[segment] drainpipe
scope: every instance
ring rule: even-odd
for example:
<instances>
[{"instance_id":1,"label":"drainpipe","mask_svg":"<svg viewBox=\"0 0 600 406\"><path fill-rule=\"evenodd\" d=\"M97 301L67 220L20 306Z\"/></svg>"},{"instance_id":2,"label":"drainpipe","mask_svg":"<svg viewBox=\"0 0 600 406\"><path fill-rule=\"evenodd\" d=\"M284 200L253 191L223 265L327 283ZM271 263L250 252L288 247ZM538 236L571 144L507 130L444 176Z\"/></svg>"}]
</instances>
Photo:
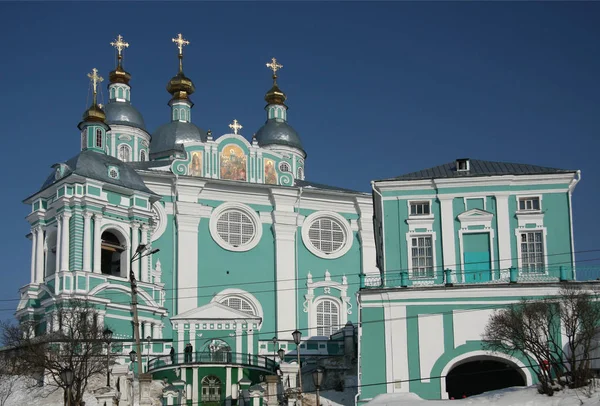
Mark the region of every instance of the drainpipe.
<instances>
[{"instance_id":1,"label":"drainpipe","mask_svg":"<svg viewBox=\"0 0 600 406\"><path fill-rule=\"evenodd\" d=\"M380 272L381 276L381 286L384 286L384 276L386 271L385 260L385 239L384 210L383 202L383 198L380 192L376 189L375 181L371 181L372 190L375 194L379 195L380 201L381 231L380 241L381 243L381 262L380 266L381 266ZM374 229L374 233L378 233L378 229Z\"/></svg>"},{"instance_id":2,"label":"drainpipe","mask_svg":"<svg viewBox=\"0 0 600 406\"><path fill-rule=\"evenodd\" d=\"M582 171L578 170L575 177L572 180L568 188L568 196L570 228L571 244L572 268L572 276L573 280L576 280L575 254L574 240L573 227L572 204L572 193L575 187L581 179L581 172Z\"/></svg>"},{"instance_id":3,"label":"drainpipe","mask_svg":"<svg viewBox=\"0 0 600 406\"><path fill-rule=\"evenodd\" d=\"M361 314L361 310L360 291L356 291L356 296L358 312L357 339L357 393L354 398L354 405L357 406L358 399L361 393L361 380L362 376L361 371L361 343L362 331Z\"/></svg>"},{"instance_id":4,"label":"drainpipe","mask_svg":"<svg viewBox=\"0 0 600 406\"><path fill-rule=\"evenodd\" d=\"M298 228L298 215L296 218L296 230L295 235L296 233L295 250L295 276L297 287L295 290L296 314L296 318L297 322L296 323L300 330L299 321L299 309L298 294L299 274L298 276L299 271L298 251L299 237L300 239ZM295 205L294 211L299 215L299 210L301 202L303 190L303 187L299 187L299 193L298 198Z\"/></svg>"}]
</instances>

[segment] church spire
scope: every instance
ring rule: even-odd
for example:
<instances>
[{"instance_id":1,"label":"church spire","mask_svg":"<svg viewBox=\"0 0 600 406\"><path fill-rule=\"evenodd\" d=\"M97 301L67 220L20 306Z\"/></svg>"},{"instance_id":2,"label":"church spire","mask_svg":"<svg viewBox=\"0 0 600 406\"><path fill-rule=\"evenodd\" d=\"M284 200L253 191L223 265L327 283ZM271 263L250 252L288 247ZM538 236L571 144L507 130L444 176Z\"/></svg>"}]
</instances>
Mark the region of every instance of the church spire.
<instances>
[{"instance_id":1,"label":"church spire","mask_svg":"<svg viewBox=\"0 0 600 406\"><path fill-rule=\"evenodd\" d=\"M268 119L274 119L286 121L287 117L287 106L284 104L287 97L279 87L277 83L277 71L284 67L280 64L279 64L274 56L269 63L265 64L273 73L272 75L273 85L269 91L265 94L265 100L268 104L265 108L268 114Z\"/></svg>"},{"instance_id":2,"label":"church spire","mask_svg":"<svg viewBox=\"0 0 600 406\"><path fill-rule=\"evenodd\" d=\"M98 104L98 86L103 81L102 77L98 75L98 70L94 67L91 73L86 74L90 80L93 92L93 98L91 106L84 112L82 122L79 123L78 127L81 131L81 144L82 150L92 149L98 152L105 153L105 148L106 132L110 129L105 122L106 117L101 105Z\"/></svg>"},{"instance_id":3,"label":"church spire","mask_svg":"<svg viewBox=\"0 0 600 406\"><path fill-rule=\"evenodd\" d=\"M195 88L192 80L186 77L183 72L183 47L190 44L189 40L184 39L181 33L179 33L176 38L172 38L172 42L177 45L178 51L179 68L178 73L167 83L167 90L172 96L172 97L169 103L172 109L172 121L189 122L191 121L191 107L194 105L188 97L195 92Z\"/></svg>"},{"instance_id":4,"label":"church spire","mask_svg":"<svg viewBox=\"0 0 600 406\"><path fill-rule=\"evenodd\" d=\"M110 72L109 77L111 84L120 83L128 85L131 75L123 69L122 63L123 59L123 50L129 47L129 43L123 41L123 37L119 34L116 39L109 44L116 49L117 53L117 58L118 60L116 69Z\"/></svg>"}]
</instances>

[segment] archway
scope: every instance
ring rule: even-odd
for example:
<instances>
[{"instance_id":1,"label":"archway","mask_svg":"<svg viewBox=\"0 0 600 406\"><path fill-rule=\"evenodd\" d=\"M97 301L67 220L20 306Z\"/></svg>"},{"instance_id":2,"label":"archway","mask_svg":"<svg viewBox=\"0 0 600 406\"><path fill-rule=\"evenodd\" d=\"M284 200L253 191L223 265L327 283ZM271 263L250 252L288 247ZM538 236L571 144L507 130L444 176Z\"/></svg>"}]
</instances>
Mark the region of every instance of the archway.
<instances>
[{"instance_id":1,"label":"archway","mask_svg":"<svg viewBox=\"0 0 600 406\"><path fill-rule=\"evenodd\" d=\"M116 276L126 276L127 266L127 244L125 238L116 231L111 229L104 231L101 235L101 270L102 274Z\"/></svg>"},{"instance_id":2,"label":"archway","mask_svg":"<svg viewBox=\"0 0 600 406\"><path fill-rule=\"evenodd\" d=\"M515 386L525 386L527 382L525 375L522 370L509 361L498 357L488 357L476 356L464 360L455 364L446 375L445 379L447 396L451 399L458 399L475 395L485 392Z\"/></svg>"}]
</instances>

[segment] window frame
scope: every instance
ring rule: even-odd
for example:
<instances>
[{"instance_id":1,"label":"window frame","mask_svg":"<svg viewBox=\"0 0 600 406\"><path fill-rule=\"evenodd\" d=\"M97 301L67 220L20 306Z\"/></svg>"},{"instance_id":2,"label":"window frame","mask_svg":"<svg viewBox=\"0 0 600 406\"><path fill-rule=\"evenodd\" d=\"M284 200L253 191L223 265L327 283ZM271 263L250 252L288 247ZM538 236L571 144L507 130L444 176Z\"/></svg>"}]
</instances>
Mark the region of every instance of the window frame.
<instances>
[{"instance_id":1,"label":"window frame","mask_svg":"<svg viewBox=\"0 0 600 406\"><path fill-rule=\"evenodd\" d=\"M540 213L542 210L542 195L527 195L522 195L516 196L517 204L517 213ZM538 209L533 208L534 203L537 199ZM526 208L527 202L531 202L532 208ZM521 209L521 202L524 202L525 208Z\"/></svg>"},{"instance_id":2,"label":"window frame","mask_svg":"<svg viewBox=\"0 0 600 406\"><path fill-rule=\"evenodd\" d=\"M280 161L278 167L279 167L279 171L285 173L291 173L291 166L288 162L284 161Z\"/></svg>"},{"instance_id":3,"label":"window frame","mask_svg":"<svg viewBox=\"0 0 600 406\"><path fill-rule=\"evenodd\" d=\"M529 229L521 228L515 230L516 239L517 239L518 264L519 274L532 275L541 275L548 274L547 242L547 229L544 227L540 228L533 228ZM542 238L541 245L543 251L542 254L542 260L543 262L542 271L529 270L529 267L526 271L523 261L523 255L521 238L522 234L532 234L535 233L540 233Z\"/></svg>"},{"instance_id":4,"label":"window frame","mask_svg":"<svg viewBox=\"0 0 600 406\"><path fill-rule=\"evenodd\" d=\"M240 203L227 202L222 204L212 211L210 218L209 225L210 234L212 238L218 245L227 250L237 252L242 252L251 250L260 242L263 230L262 223L260 218L256 211L249 207ZM235 246L224 240L219 234L217 225L222 214L231 210L237 210L248 216L252 222L254 227L254 235L246 244Z\"/></svg>"},{"instance_id":5,"label":"window frame","mask_svg":"<svg viewBox=\"0 0 600 406\"><path fill-rule=\"evenodd\" d=\"M102 137L103 139L102 129L98 128L96 128L95 133L95 147L98 148L103 148Z\"/></svg>"},{"instance_id":6,"label":"window frame","mask_svg":"<svg viewBox=\"0 0 600 406\"><path fill-rule=\"evenodd\" d=\"M430 200L424 199L426 200L412 200L408 202L408 213L409 217L428 217L433 215L431 210L432 206L431 204L431 200ZM413 206L417 207L420 206L425 207L425 204L429 213L420 213L422 214L417 213L413 214L412 211Z\"/></svg>"},{"instance_id":7,"label":"window frame","mask_svg":"<svg viewBox=\"0 0 600 406\"><path fill-rule=\"evenodd\" d=\"M124 162L132 162L132 148L126 143L122 143L118 145L117 150L117 155L118 159ZM121 150L122 148L126 150L127 150L128 156L128 160L124 160L122 156L121 155Z\"/></svg>"},{"instance_id":8,"label":"window frame","mask_svg":"<svg viewBox=\"0 0 600 406\"><path fill-rule=\"evenodd\" d=\"M408 269L409 279L414 280L432 280L436 278L437 261L436 260L436 244L437 236L435 232L406 232L407 256L407 265ZM412 238L418 238L421 237L431 237L432 263L433 274L430 276L415 276L413 273L413 266L412 243Z\"/></svg>"},{"instance_id":9,"label":"window frame","mask_svg":"<svg viewBox=\"0 0 600 406\"><path fill-rule=\"evenodd\" d=\"M301 232L303 244L311 253L320 258L327 259L336 259L346 254L350 249L352 247L354 236L353 232L350 226L350 221L337 213L329 211L318 211L306 217L303 222ZM331 253L325 253L313 245L309 234L311 226L317 221L323 218L329 218L339 224L344 234L344 241L338 250Z\"/></svg>"},{"instance_id":10,"label":"window frame","mask_svg":"<svg viewBox=\"0 0 600 406\"><path fill-rule=\"evenodd\" d=\"M314 328L317 336L323 336L328 337L340 330L343 326L341 323L342 316L341 315L342 311L342 307L339 300L329 296L321 296L315 300L314 304L315 320L315 324ZM326 302L330 302L337 310L336 317L337 315L337 325L329 325L319 324L319 306ZM329 334L319 334L319 329L324 329L328 328L330 332ZM329 316L333 315L330 312Z\"/></svg>"}]
</instances>

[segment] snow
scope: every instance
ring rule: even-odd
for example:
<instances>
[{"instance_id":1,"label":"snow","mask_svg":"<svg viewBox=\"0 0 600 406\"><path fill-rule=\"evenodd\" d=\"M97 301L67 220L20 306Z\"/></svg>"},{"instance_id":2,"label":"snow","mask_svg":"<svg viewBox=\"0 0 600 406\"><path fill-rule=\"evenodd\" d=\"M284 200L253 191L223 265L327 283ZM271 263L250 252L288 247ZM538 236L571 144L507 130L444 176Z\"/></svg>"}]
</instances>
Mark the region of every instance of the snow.
<instances>
[{"instance_id":1,"label":"snow","mask_svg":"<svg viewBox=\"0 0 600 406\"><path fill-rule=\"evenodd\" d=\"M385 394L377 396L371 401L366 404L369 406L436 406L440 405L457 406L464 406L468 405L479 406L580 406L595 406L600 405L600 388L593 389L587 388L583 388L576 390L566 389L556 393L551 397L539 394L536 387L515 387L489 392L464 399L452 400L423 400L416 395L408 393L404 394Z\"/></svg>"}]
</instances>

